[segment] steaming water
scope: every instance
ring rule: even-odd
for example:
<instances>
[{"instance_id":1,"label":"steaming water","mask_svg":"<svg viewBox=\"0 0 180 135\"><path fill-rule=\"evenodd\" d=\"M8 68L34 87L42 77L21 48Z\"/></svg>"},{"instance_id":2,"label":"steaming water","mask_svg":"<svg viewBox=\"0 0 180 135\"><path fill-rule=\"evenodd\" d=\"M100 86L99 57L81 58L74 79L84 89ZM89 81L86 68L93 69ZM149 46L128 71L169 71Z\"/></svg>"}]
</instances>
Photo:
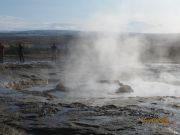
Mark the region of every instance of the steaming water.
<instances>
[{"instance_id":1,"label":"steaming water","mask_svg":"<svg viewBox=\"0 0 180 135\"><path fill-rule=\"evenodd\" d=\"M179 73L180 65L178 64L147 64L149 74L151 74L148 78L147 74L144 75L145 79L140 78L134 79L134 80L130 82L134 90L133 96L170 96L174 96L179 97L180 95L180 71Z\"/></svg>"},{"instance_id":2,"label":"steaming water","mask_svg":"<svg viewBox=\"0 0 180 135\"><path fill-rule=\"evenodd\" d=\"M133 68L125 69L123 66L121 70L120 68L120 73L116 79L123 83L123 84L131 86L134 91L133 93L116 93L116 92L120 86L118 84L114 83L99 83L98 80L112 80L112 81L116 78L110 79L112 78L108 78L108 74L112 74L111 73L110 69L106 70L101 69L102 75L101 77L98 73L98 77L93 77L97 79L87 80L88 76L92 79L92 73L87 71L86 75L86 79L81 79L81 83L79 78L78 73L74 73L70 78L67 78L72 81L67 86L69 90L68 92L61 92L57 91L52 94L62 99L67 99L67 100L71 99L79 101L80 99L84 99L89 100L89 99L94 100L98 99L109 100L116 98L123 97L146 97L167 96L171 96L180 97L180 65L178 64L159 63L157 64L146 64L143 66L136 66ZM103 74L103 72L105 73L107 74ZM77 78L77 80L75 79L74 78ZM71 80L72 77L73 79Z\"/></svg>"},{"instance_id":3,"label":"steaming water","mask_svg":"<svg viewBox=\"0 0 180 135\"><path fill-rule=\"evenodd\" d=\"M140 37L132 36L127 35L122 38L118 33L108 33L106 34L102 34L96 35L92 39L87 38L85 41L80 38L76 47L76 48L70 51L70 55L67 59L65 67L64 78L61 80L64 80L65 84L69 91L70 92L65 93L59 92L54 93L61 98L86 98L84 99L93 98L105 98L130 97L143 97L166 96L173 96L180 97L180 76L180 65L171 63L142 63L141 59L142 55L147 48L146 40ZM126 85L129 85L135 91L132 93L117 93L117 90L121 87L116 83L99 83L105 80L112 82L118 81Z\"/></svg>"}]
</instances>

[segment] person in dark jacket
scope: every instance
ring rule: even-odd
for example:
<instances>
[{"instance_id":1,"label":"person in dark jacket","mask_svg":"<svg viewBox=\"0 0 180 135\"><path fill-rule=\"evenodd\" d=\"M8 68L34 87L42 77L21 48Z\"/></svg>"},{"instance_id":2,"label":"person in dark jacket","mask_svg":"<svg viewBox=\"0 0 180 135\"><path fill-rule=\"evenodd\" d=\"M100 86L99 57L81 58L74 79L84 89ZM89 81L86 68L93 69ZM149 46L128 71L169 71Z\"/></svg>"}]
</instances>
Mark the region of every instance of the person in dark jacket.
<instances>
[{"instance_id":1,"label":"person in dark jacket","mask_svg":"<svg viewBox=\"0 0 180 135\"><path fill-rule=\"evenodd\" d=\"M20 42L18 46L18 51L19 59L21 63L24 63L25 59L24 61L24 49L22 45L21 44Z\"/></svg>"},{"instance_id":2,"label":"person in dark jacket","mask_svg":"<svg viewBox=\"0 0 180 135\"><path fill-rule=\"evenodd\" d=\"M57 52L58 50L56 45L54 43L51 47L52 59L52 61L56 62L57 58Z\"/></svg>"},{"instance_id":3,"label":"person in dark jacket","mask_svg":"<svg viewBox=\"0 0 180 135\"><path fill-rule=\"evenodd\" d=\"M0 43L0 63L3 63L4 61L4 47L2 43Z\"/></svg>"}]
</instances>

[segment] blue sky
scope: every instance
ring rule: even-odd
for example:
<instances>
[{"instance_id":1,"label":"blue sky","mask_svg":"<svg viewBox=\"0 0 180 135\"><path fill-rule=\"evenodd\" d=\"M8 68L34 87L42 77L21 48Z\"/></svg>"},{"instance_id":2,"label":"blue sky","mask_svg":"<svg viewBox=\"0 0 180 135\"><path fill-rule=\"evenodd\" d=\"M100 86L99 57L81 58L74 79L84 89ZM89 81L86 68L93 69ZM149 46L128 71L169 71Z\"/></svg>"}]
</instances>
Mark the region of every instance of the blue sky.
<instances>
[{"instance_id":1,"label":"blue sky","mask_svg":"<svg viewBox=\"0 0 180 135\"><path fill-rule=\"evenodd\" d=\"M42 29L59 29L82 30L86 29L90 30L99 29L107 30L107 27L111 27L115 30L117 29L121 31L136 32L160 32L173 33L180 32L180 27L178 26L180 23L180 15L179 17L180 9L180 0L0 0L0 31L9 30L19 30Z\"/></svg>"},{"instance_id":2,"label":"blue sky","mask_svg":"<svg viewBox=\"0 0 180 135\"><path fill-rule=\"evenodd\" d=\"M116 8L116 4L120 4L120 0L1 0L0 9L1 10L0 14L6 16L13 16L33 21L47 21L51 22L64 21L62 22L68 21L81 20L87 18L87 17L92 15L96 12L107 10L112 10L115 6Z\"/></svg>"}]
</instances>

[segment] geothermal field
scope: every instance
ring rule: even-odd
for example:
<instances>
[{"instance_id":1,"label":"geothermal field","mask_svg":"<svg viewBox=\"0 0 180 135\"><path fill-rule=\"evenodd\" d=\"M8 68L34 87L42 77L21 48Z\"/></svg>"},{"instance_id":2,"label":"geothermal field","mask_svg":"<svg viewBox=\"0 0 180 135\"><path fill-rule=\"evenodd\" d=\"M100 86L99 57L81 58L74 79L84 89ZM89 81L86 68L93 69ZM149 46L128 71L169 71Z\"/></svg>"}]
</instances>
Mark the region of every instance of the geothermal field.
<instances>
[{"instance_id":1,"label":"geothermal field","mask_svg":"<svg viewBox=\"0 0 180 135\"><path fill-rule=\"evenodd\" d=\"M81 135L79 134L88 135L118 135L122 134L127 135L137 134L144 135L176 135L180 134L180 68L178 52L179 47L176 45L179 41L177 40L179 35L165 35L131 34L124 34L110 33L106 34L98 33L92 33L70 32L59 31L59 35L55 37L53 35L47 36L41 35L40 39L38 34L45 34L41 31L26 35L26 32L22 33L14 33L10 35L2 33L1 39L7 46L4 63L0 64L0 134L5 135ZM26 52L31 52L25 54L25 63L19 63L17 56L12 45L19 40L23 41ZM48 50L52 45L48 42L53 40L58 47L58 55L56 61L51 61L51 54Z\"/></svg>"}]
</instances>

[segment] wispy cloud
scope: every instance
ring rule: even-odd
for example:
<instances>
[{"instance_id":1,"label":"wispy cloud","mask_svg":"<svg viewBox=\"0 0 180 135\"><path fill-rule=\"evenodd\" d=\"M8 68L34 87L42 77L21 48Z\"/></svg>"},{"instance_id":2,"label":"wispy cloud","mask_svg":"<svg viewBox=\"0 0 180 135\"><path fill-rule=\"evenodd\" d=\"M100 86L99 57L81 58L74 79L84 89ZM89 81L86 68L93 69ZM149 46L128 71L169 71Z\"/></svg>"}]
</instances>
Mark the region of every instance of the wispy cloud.
<instances>
[{"instance_id":1,"label":"wispy cloud","mask_svg":"<svg viewBox=\"0 0 180 135\"><path fill-rule=\"evenodd\" d=\"M160 15L147 15L143 13L137 14L130 13L116 12L118 13L103 14L105 13L99 14L91 18L86 23L93 27L88 27L89 30L98 30L109 31L124 32L128 32L147 33L179 33L180 31L180 17L179 17L175 15L174 16L170 14Z\"/></svg>"},{"instance_id":2,"label":"wispy cloud","mask_svg":"<svg viewBox=\"0 0 180 135\"><path fill-rule=\"evenodd\" d=\"M1 31L10 30L19 30L29 27L30 24L24 20L23 19L11 16L0 16L0 29Z\"/></svg>"},{"instance_id":3,"label":"wispy cloud","mask_svg":"<svg viewBox=\"0 0 180 135\"><path fill-rule=\"evenodd\" d=\"M47 29L58 30L56 29L61 30L83 30L85 29L85 25L78 23L63 23L59 22L55 23L41 22L31 22L24 19L11 16L0 16L0 31L5 31L22 30L28 30L43 29L41 30Z\"/></svg>"},{"instance_id":4,"label":"wispy cloud","mask_svg":"<svg viewBox=\"0 0 180 135\"><path fill-rule=\"evenodd\" d=\"M39 29L44 30L48 29L55 30L76 30L97 31L105 31L126 32L131 32L152 33L176 33L180 32L180 19L176 16L169 15L163 16L147 16L143 14L136 15L128 14L122 14L119 13L115 14L99 14L92 17L84 21L79 23L67 22L57 22L53 23L45 22L33 22L26 20L25 19L11 16L0 16L0 31L27 30L35 30Z\"/></svg>"}]
</instances>

